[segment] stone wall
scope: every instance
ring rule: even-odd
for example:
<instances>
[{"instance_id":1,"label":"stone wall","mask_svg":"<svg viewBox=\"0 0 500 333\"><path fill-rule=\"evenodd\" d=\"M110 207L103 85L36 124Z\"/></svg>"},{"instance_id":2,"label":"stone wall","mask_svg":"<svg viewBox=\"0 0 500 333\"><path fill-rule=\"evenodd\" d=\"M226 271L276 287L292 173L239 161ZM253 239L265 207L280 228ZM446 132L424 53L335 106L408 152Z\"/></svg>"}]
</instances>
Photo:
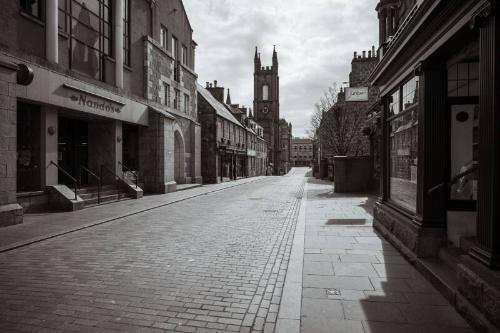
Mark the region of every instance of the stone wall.
<instances>
[{"instance_id":1,"label":"stone wall","mask_svg":"<svg viewBox=\"0 0 500 333\"><path fill-rule=\"evenodd\" d=\"M16 184L17 154L16 150L17 144L17 131L16 74L17 66L0 59L0 227L21 223L23 211L21 206L17 203L16 194Z\"/></svg>"},{"instance_id":2,"label":"stone wall","mask_svg":"<svg viewBox=\"0 0 500 333\"><path fill-rule=\"evenodd\" d=\"M370 190L372 182L370 169L371 170L370 158L365 156L361 157L334 157L334 180L335 186L334 188L336 193L349 193L364 192Z\"/></svg>"}]
</instances>

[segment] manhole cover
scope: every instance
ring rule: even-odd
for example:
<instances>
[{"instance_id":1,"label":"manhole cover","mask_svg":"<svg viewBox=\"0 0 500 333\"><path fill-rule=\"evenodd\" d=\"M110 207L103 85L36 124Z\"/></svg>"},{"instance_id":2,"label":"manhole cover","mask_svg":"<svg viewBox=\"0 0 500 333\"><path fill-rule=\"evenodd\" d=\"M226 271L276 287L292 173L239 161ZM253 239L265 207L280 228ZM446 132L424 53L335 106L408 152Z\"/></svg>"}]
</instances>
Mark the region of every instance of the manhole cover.
<instances>
[{"instance_id":1,"label":"manhole cover","mask_svg":"<svg viewBox=\"0 0 500 333\"><path fill-rule=\"evenodd\" d=\"M264 210L264 213L276 213L279 211L277 210Z\"/></svg>"},{"instance_id":2,"label":"manhole cover","mask_svg":"<svg viewBox=\"0 0 500 333\"><path fill-rule=\"evenodd\" d=\"M341 291L337 289L326 289L326 292L327 296L341 296Z\"/></svg>"},{"instance_id":3,"label":"manhole cover","mask_svg":"<svg viewBox=\"0 0 500 333\"><path fill-rule=\"evenodd\" d=\"M326 223L326 225L363 225L366 223L366 219L329 219Z\"/></svg>"}]
</instances>

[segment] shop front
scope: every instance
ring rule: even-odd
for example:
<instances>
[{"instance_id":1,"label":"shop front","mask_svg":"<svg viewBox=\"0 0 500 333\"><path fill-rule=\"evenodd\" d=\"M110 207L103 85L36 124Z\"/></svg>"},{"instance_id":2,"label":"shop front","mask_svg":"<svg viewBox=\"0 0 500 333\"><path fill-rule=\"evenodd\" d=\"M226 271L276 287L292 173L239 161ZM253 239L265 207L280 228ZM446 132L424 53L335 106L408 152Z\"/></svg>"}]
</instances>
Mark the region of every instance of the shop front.
<instances>
[{"instance_id":1,"label":"shop front","mask_svg":"<svg viewBox=\"0 0 500 333\"><path fill-rule=\"evenodd\" d=\"M140 128L147 124L147 106L132 100L80 81L74 80L41 67L34 66L34 80L30 86L18 88L17 105L17 163L16 182L17 202L27 211L45 209L50 206L66 209L80 209L86 204L100 203L101 199L119 198L127 193L126 183L136 181L139 170L139 147L138 143ZM67 199L64 207L58 207L63 200ZM94 191L98 191L97 198Z\"/></svg>"},{"instance_id":2,"label":"shop front","mask_svg":"<svg viewBox=\"0 0 500 333\"><path fill-rule=\"evenodd\" d=\"M499 305L499 286L500 231L498 202L500 196L500 106L498 101L500 90L500 72L496 62L500 52L498 7L494 1L419 1L389 42L381 45L381 59L371 77L372 84L381 88L381 194L374 210L374 226L435 282L449 299L475 326L487 330L500 326ZM452 273L447 276L444 267L451 268Z\"/></svg>"}]
</instances>

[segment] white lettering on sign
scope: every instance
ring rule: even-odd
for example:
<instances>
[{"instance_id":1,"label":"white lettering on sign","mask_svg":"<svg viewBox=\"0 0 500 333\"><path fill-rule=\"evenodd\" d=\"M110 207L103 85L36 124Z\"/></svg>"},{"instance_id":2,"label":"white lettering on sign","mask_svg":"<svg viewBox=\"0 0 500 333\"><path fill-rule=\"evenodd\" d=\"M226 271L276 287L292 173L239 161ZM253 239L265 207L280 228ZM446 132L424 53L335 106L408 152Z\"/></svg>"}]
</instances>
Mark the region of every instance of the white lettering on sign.
<instances>
[{"instance_id":1,"label":"white lettering on sign","mask_svg":"<svg viewBox=\"0 0 500 333\"><path fill-rule=\"evenodd\" d=\"M345 98L346 102L350 102L367 101L369 100L368 87L347 87L349 88L345 88Z\"/></svg>"},{"instance_id":2,"label":"white lettering on sign","mask_svg":"<svg viewBox=\"0 0 500 333\"><path fill-rule=\"evenodd\" d=\"M112 103L104 101L100 101L90 97L84 94L77 95L73 94L70 97L71 101L76 102L79 106L83 106L97 110L110 113L120 113L122 108Z\"/></svg>"}]
</instances>

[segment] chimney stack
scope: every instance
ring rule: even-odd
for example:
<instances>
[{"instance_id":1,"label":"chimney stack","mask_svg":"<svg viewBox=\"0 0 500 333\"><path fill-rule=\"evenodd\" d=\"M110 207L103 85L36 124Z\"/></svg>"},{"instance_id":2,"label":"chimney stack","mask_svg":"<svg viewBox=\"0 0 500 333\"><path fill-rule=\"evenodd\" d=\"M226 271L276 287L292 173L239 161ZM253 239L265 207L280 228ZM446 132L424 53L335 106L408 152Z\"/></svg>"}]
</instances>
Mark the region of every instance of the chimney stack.
<instances>
[{"instance_id":1,"label":"chimney stack","mask_svg":"<svg viewBox=\"0 0 500 333\"><path fill-rule=\"evenodd\" d=\"M366 58L366 51L362 51L362 55L363 59Z\"/></svg>"},{"instance_id":2,"label":"chimney stack","mask_svg":"<svg viewBox=\"0 0 500 333\"><path fill-rule=\"evenodd\" d=\"M206 88L209 88L209 82L207 80L206 84Z\"/></svg>"},{"instance_id":3,"label":"chimney stack","mask_svg":"<svg viewBox=\"0 0 500 333\"><path fill-rule=\"evenodd\" d=\"M358 52L354 51L354 59L357 59L357 53Z\"/></svg>"},{"instance_id":4,"label":"chimney stack","mask_svg":"<svg viewBox=\"0 0 500 333\"><path fill-rule=\"evenodd\" d=\"M214 80L214 87L217 87L217 80Z\"/></svg>"}]
</instances>

